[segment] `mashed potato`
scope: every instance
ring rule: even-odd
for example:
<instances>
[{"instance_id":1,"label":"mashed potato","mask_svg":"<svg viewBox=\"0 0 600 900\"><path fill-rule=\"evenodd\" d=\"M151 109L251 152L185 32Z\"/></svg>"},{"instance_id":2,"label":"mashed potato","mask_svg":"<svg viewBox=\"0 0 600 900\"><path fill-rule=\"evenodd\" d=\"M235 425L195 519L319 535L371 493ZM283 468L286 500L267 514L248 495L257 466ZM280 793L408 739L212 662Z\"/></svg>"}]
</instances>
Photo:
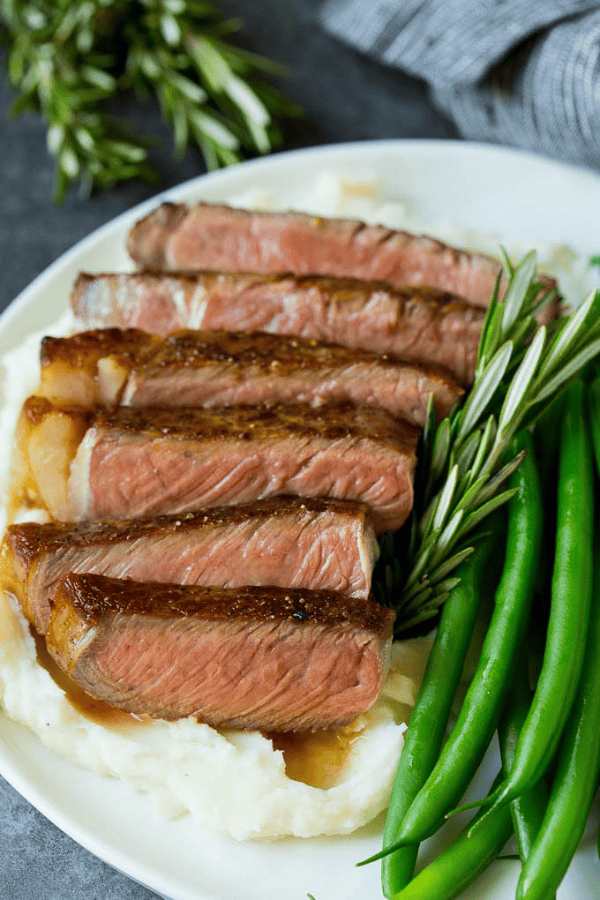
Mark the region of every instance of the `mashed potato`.
<instances>
[{"instance_id":1,"label":"mashed potato","mask_svg":"<svg viewBox=\"0 0 600 900\"><path fill-rule=\"evenodd\" d=\"M241 839L349 833L372 819L386 806L409 715L422 677L430 641L422 639L394 645L390 672L382 696L374 708L337 733L282 740L281 748L258 732L219 731L190 719L170 723L134 724L125 716L101 723L81 713L44 667L39 664L36 645L26 622L5 594L0 593L0 702L10 719L28 726L47 747L99 774L118 778L132 787L149 794L161 814L168 818L190 813L200 825ZM9 445L23 401L39 384L39 347L42 334L36 334L2 359L4 396L0 419L0 432L5 447ZM71 333L75 323L68 312L48 331L56 336ZM6 452L0 477L2 503L7 506L9 467ZM17 519L43 521L47 518L43 510L23 510ZM0 520L2 533L7 522L4 508Z\"/></svg>"},{"instance_id":2,"label":"mashed potato","mask_svg":"<svg viewBox=\"0 0 600 900\"><path fill-rule=\"evenodd\" d=\"M373 709L336 734L287 739L279 745L257 732L218 731L189 719L172 723L132 724L123 717L102 724L81 713L38 661L35 642L19 612L11 606L9 598L0 594L0 701L10 719L27 725L48 748L101 775L116 777L132 787L148 794L165 817L189 814L202 826L243 839L349 833L372 819L386 806L410 712L417 694L431 641L425 638L394 645L391 668L381 697ZM350 216L429 233L453 243L496 252L498 237L458 231L446 222L425 226L413 218L406 203L381 201L374 178L351 182L324 172L290 205L316 214ZM4 356L3 405L0 414L0 431L5 449L9 443L22 402L38 386L40 335L32 335L18 349ZM585 265L567 248L543 244L537 247L542 268L559 276L566 291L581 296L585 278ZM264 193L248 192L232 201L240 206L273 209L273 199ZM71 333L74 324L68 313L50 331L56 335ZM0 480L3 502L7 501L8 453L4 453ZM517 256L525 249L511 244L506 248ZM28 511L25 517L43 519L43 512Z\"/></svg>"}]
</instances>

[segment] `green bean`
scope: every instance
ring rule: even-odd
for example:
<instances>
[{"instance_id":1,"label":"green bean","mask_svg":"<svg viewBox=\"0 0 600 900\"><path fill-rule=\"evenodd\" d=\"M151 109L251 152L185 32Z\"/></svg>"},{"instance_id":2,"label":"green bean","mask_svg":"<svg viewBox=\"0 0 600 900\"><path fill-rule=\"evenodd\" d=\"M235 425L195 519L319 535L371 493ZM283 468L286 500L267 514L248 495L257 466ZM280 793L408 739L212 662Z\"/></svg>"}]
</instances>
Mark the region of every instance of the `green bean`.
<instances>
[{"instance_id":1,"label":"green bean","mask_svg":"<svg viewBox=\"0 0 600 900\"><path fill-rule=\"evenodd\" d=\"M565 415L561 432L558 496L556 549L552 581L550 613L542 668L530 710L516 746L514 762L508 779L491 799L494 804L507 802L520 794L541 777L553 755L568 717L581 671L591 598L593 517L593 473L592 450L585 412L585 391L582 382L576 382L565 396Z\"/></svg>"},{"instance_id":2,"label":"green bean","mask_svg":"<svg viewBox=\"0 0 600 900\"><path fill-rule=\"evenodd\" d=\"M511 825L517 836L517 840L522 859L528 855L534 838L542 821L546 805L547 795L535 790L512 804L509 809L501 807L481 825L483 810L464 830L455 843L438 857L416 877L407 889L393 895L392 900L408 900L425 897L429 900L451 900L459 894L479 876L487 866L495 860L511 833ZM522 659L521 664L517 666L514 679L499 724L500 745L504 774L510 769L513 748L521 727L525 720L531 697L527 681L526 665ZM496 784L502 779L499 774Z\"/></svg>"},{"instance_id":3,"label":"green bean","mask_svg":"<svg viewBox=\"0 0 600 900\"><path fill-rule=\"evenodd\" d=\"M525 722L531 701L531 696L527 668L527 658L523 657L516 669L515 675L498 727L501 757L505 773L509 772L514 760L514 751L519 734ZM548 790L544 779L540 779L534 786L510 803L509 808L520 857L523 862L529 857L534 842L540 829L548 805ZM554 900L556 894L551 890L543 900Z\"/></svg>"},{"instance_id":4,"label":"green bean","mask_svg":"<svg viewBox=\"0 0 600 900\"><path fill-rule=\"evenodd\" d=\"M589 388L588 397L590 413L589 420L592 438L592 445L597 468L600 472L600 377L592 382Z\"/></svg>"},{"instance_id":5,"label":"green bean","mask_svg":"<svg viewBox=\"0 0 600 900\"><path fill-rule=\"evenodd\" d=\"M480 815L476 816L464 829L453 844L439 855L408 884L404 889L393 895L392 900L453 900L477 878L491 862L496 859L513 831L508 807L500 807L492 816L488 816L484 825L480 825Z\"/></svg>"},{"instance_id":6,"label":"green bean","mask_svg":"<svg viewBox=\"0 0 600 900\"><path fill-rule=\"evenodd\" d=\"M564 415L564 393L561 393L536 423L533 434L541 486L545 486L546 492L544 499L544 531L543 542L549 547L554 547L556 535L556 507L557 493L555 489L549 490L550 486L554 487L558 482L558 460L561 428ZM538 581L535 601L539 606L545 623L550 599L552 570L552 566L538 566Z\"/></svg>"},{"instance_id":7,"label":"green bean","mask_svg":"<svg viewBox=\"0 0 600 900\"><path fill-rule=\"evenodd\" d=\"M548 484L555 480L558 456L558 449L560 430L564 413L564 395L562 392L548 408L538 420L535 425L534 436L541 484Z\"/></svg>"},{"instance_id":8,"label":"green bean","mask_svg":"<svg viewBox=\"0 0 600 900\"><path fill-rule=\"evenodd\" d=\"M558 760L547 811L531 851L523 867L516 894L517 900L540 900L556 889L562 880L584 831L600 774L600 743L598 729L600 718L600 536L597 535L594 560L594 580L592 608L586 643L583 667L574 702L558 753Z\"/></svg>"},{"instance_id":9,"label":"green bean","mask_svg":"<svg viewBox=\"0 0 600 900\"><path fill-rule=\"evenodd\" d=\"M422 685L410 720L393 787L383 838L383 848L392 843L408 807L425 781L434 765L440 750L477 616L483 591L482 587L489 564L491 554L499 539L500 519L496 518L491 533L478 541L473 554L459 567L456 574L461 580L443 606L435 640L430 653ZM400 849L382 859L381 883L384 896L389 898L411 880L418 851L418 843Z\"/></svg>"},{"instance_id":10,"label":"green bean","mask_svg":"<svg viewBox=\"0 0 600 900\"><path fill-rule=\"evenodd\" d=\"M541 548L542 518L541 494L531 436L523 432L511 447L512 454L525 448L525 459L512 477L512 484L519 488L508 504L508 530L505 560L500 583L496 592L494 610L483 645L478 666L468 690L457 720L428 779L413 801L402 822L396 841L397 846L418 842L431 835L443 824L446 813L459 801L475 772L494 734L528 622Z\"/></svg>"}]
</instances>

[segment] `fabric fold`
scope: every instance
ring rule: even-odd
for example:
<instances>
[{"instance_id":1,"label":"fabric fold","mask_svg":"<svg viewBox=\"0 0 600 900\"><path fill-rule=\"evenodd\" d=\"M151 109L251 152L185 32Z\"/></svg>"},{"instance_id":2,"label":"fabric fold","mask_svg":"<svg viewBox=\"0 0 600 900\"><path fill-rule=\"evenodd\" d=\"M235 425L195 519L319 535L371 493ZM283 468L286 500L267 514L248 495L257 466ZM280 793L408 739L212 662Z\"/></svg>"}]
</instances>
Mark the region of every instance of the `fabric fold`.
<instances>
[{"instance_id":1,"label":"fabric fold","mask_svg":"<svg viewBox=\"0 0 600 900\"><path fill-rule=\"evenodd\" d=\"M600 168L600 3L589 0L383 0L329 0L320 9L320 21L331 34L369 56L429 83L433 102L454 120L463 138L509 144L584 165Z\"/></svg>"}]
</instances>

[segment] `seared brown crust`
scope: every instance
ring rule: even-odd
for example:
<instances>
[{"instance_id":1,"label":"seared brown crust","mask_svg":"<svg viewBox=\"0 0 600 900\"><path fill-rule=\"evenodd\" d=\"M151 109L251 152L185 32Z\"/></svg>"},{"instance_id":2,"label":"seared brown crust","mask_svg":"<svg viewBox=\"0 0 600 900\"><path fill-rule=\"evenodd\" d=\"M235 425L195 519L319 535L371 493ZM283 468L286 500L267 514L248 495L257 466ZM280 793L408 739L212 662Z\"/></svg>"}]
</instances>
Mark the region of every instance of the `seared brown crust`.
<instances>
[{"instance_id":1,"label":"seared brown crust","mask_svg":"<svg viewBox=\"0 0 600 900\"><path fill-rule=\"evenodd\" d=\"M88 367L91 363L108 354L122 357L126 360L131 360L154 344L160 342L157 337L139 329L108 328L79 332L67 338L47 336L42 339L40 350L40 364L42 369L61 362L69 363L71 367Z\"/></svg>"},{"instance_id":2,"label":"seared brown crust","mask_svg":"<svg viewBox=\"0 0 600 900\"><path fill-rule=\"evenodd\" d=\"M120 356L137 370L147 373L159 372L166 368L201 368L219 362L241 371L251 366L259 370L285 375L293 373L299 369L314 370L364 362L391 369L404 366L454 388L459 393L463 392L443 366L423 361L405 362L395 354L375 352L307 338L256 331L250 332L233 332L220 329L201 330L181 329L169 335L163 340L139 329L106 328L79 332L69 337L45 337L42 341L40 359L42 368L64 361L75 367L86 367L106 356Z\"/></svg>"},{"instance_id":3,"label":"seared brown crust","mask_svg":"<svg viewBox=\"0 0 600 900\"><path fill-rule=\"evenodd\" d=\"M40 347L40 365L44 368L60 361L68 362L73 366L87 366L91 357L96 359L109 353L122 355L129 359L158 342L157 337L137 328L104 328L93 331L81 331L66 338L44 337Z\"/></svg>"},{"instance_id":4,"label":"seared brown crust","mask_svg":"<svg viewBox=\"0 0 600 900\"><path fill-rule=\"evenodd\" d=\"M367 350L351 350L340 345L284 335L267 334L263 331L195 331L184 329L167 337L142 359L141 366L146 373L172 366L187 368L200 368L218 361L233 366L251 365L265 372L272 371L274 367L283 375L300 369L312 369L332 366L337 363L374 362L391 367L398 364L399 360L387 354L380 356ZM431 368L441 377L445 374L440 366ZM424 373L429 367L423 363L414 363Z\"/></svg>"},{"instance_id":5,"label":"seared brown crust","mask_svg":"<svg viewBox=\"0 0 600 900\"><path fill-rule=\"evenodd\" d=\"M320 276L268 275L203 271L190 275L178 273L159 276L149 273L80 275L71 294L71 305L82 327L135 326L164 336L182 327L256 331L295 335L382 353L389 352L406 359L434 362L448 368L463 384L472 380L476 350L485 313L447 290L423 286L393 287L382 282Z\"/></svg>"},{"instance_id":6,"label":"seared brown crust","mask_svg":"<svg viewBox=\"0 0 600 900\"><path fill-rule=\"evenodd\" d=\"M366 505L325 498L280 497L231 507L216 507L198 512L142 519L70 523L25 523L9 526L2 550L2 584L19 599L24 613L41 634L48 625L49 605L61 577L70 572L86 572L142 581L235 587L243 584L288 586L299 588L336 590L367 599L378 548Z\"/></svg>"},{"instance_id":7,"label":"seared brown crust","mask_svg":"<svg viewBox=\"0 0 600 900\"><path fill-rule=\"evenodd\" d=\"M224 330L180 330L162 340L137 329L110 329L86 331L66 338L45 338L42 347L42 378L40 392L54 403L71 402L85 407L159 404L213 406L240 403L271 403L297 400L311 403L345 399L385 408L421 427L425 422L429 397L433 393L438 417L442 419L462 396L463 389L444 367L418 362L406 362L397 357L299 337L261 332L232 332Z\"/></svg>"},{"instance_id":8,"label":"seared brown crust","mask_svg":"<svg viewBox=\"0 0 600 900\"><path fill-rule=\"evenodd\" d=\"M332 591L317 591L272 587L247 586L236 588L186 586L157 583L144 583L90 574L69 574L62 579L57 591L56 606L67 593L68 601L88 625L97 624L102 617L116 615L151 615L160 617L264 620L279 622L289 620L298 625L316 623L327 626L347 625L370 630L389 638L395 614L371 600L367 602Z\"/></svg>"},{"instance_id":9,"label":"seared brown crust","mask_svg":"<svg viewBox=\"0 0 600 900\"><path fill-rule=\"evenodd\" d=\"M361 503L319 497L305 498L280 496L247 504L217 507L176 515L157 516L143 519L89 521L69 523L53 522L42 524L27 522L11 525L7 529L5 540L24 568L28 567L41 554L52 553L74 547L83 548L113 543L117 540L131 542L166 530L176 533L192 531L200 524L209 527L234 526L247 521L249 516L257 522L304 511L315 514L336 511L349 517L366 515L366 507Z\"/></svg>"},{"instance_id":10,"label":"seared brown crust","mask_svg":"<svg viewBox=\"0 0 600 900\"><path fill-rule=\"evenodd\" d=\"M316 408L309 404L278 404L271 406L240 406L207 408L150 406L142 408L120 407L113 411L99 411L94 418L94 426L101 431L114 432L116 441L122 435L146 436L152 438L164 436L209 440L220 439L235 439L240 441L265 442L294 435L310 438L315 437L331 441L347 438L367 439L396 448L400 445L414 449L421 431L400 419L395 419L381 409L358 406L350 402L327 403Z\"/></svg>"},{"instance_id":11,"label":"seared brown crust","mask_svg":"<svg viewBox=\"0 0 600 900\"><path fill-rule=\"evenodd\" d=\"M199 331L184 329L174 333L161 342L153 344L146 354L140 354L140 369L150 373L168 367L199 368L219 361L240 370L251 366L263 371L286 375L293 373L299 369L312 370L365 362L392 369L404 364L400 358L391 354L377 354L371 351L295 336L280 335L256 331L252 332L231 332L220 329ZM405 365L442 382L455 383L443 367L425 362L412 362Z\"/></svg>"}]
</instances>

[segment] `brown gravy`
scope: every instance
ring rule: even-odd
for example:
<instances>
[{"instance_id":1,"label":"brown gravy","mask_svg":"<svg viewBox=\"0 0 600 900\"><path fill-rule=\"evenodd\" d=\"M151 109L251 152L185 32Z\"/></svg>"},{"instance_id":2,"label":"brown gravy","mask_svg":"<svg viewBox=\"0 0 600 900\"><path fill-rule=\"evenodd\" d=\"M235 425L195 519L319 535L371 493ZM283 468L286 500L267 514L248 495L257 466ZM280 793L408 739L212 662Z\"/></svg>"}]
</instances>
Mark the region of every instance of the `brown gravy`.
<instances>
[{"instance_id":1,"label":"brown gravy","mask_svg":"<svg viewBox=\"0 0 600 900\"><path fill-rule=\"evenodd\" d=\"M275 749L283 752L287 776L293 780L299 781L314 787L325 789L330 787L336 783L342 771L352 741L361 733L349 727L334 728L312 733L280 733L268 735Z\"/></svg>"}]
</instances>

